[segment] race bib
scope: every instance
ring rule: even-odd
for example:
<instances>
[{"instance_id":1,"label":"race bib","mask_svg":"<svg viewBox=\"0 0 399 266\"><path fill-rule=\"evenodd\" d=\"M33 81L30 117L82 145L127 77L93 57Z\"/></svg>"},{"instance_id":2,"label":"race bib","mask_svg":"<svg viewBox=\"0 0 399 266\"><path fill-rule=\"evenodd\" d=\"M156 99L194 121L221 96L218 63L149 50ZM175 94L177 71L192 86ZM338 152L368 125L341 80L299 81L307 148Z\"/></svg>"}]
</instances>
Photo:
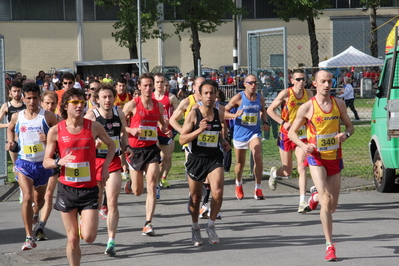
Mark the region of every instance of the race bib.
<instances>
[{"instance_id":1,"label":"race bib","mask_svg":"<svg viewBox=\"0 0 399 266\"><path fill-rule=\"evenodd\" d=\"M317 151L325 151L334 150L339 148L339 144L338 139L335 138L338 132L334 132L334 133L322 135L317 135Z\"/></svg>"},{"instance_id":2,"label":"race bib","mask_svg":"<svg viewBox=\"0 0 399 266\"><path fill-rule=\"evenodd\" d=\"M108 150L108 146L104 143L102 142L100 146L97 150L99 154L106 154ZM116 150L115 151L116 153L120 151L120 145L119 136L112 136L114 137L110 137L114 142L116 146Z\"/></svg>"},{"instance_id":3,"label":"race bib","mask_svg":"<svg viewBox=\"0 0 399 266\"><path fill-rule=\"evenodd\" d=\"M204 131L198 136L197 143L198 146L213 148L213 147L217 147L219 140L219 132L217 131Z\"/></svg>"},{"instance_id":4,"label":"race bib","mask_svg":"<svg viewBox=\"0 0 399 266\"><path fill-rule=\"evenodd\" d=\"M91 180L90 175L90 163L88 162L84 162L80 163L69 163L65 165L65 180L69 182L88 182Z\"/></svg>"},{"instance_id":5,"label":"race bib","mask_svg":"<svg viewBox=\"0 0 399 266\"><path fill-rule=\"evenodd\" d=\"M306 139L307 137L306 126L302 126L297 132L297 134L300 140L301 139Z\"/></svg>"},{"instance_id":6,"label":"race bib","mask_svg":"<svg viewBox=\"0 0 399 266\"><path fill-rule=\"evenodd\" d=\"M138 138L139 140L146 141L157 141L157 131L156 127L146 126L140 126L141 132Z\"/></svg>"},{"instance_id":7,"label":"race bib","mask_svg":"<svg viewBox=\"0 0 399 266\"><path fill-rule=\"evenodd\" d=\"M246 113L242 115L242 123L240 124L248 126L253 126L257 125L258 119L258 113Z\"/></svg>"},{"instance_id":8,"label":"race bib","mask_svg":"<svg viewBox=\"0 0 399 266\"><path fill-rule=\"evenodd\" d=\"M28 144L22 146L22 150L26 159L31 159L44 156L44 146L42 142L36 142L38 143Z\"/></svg>"}]
</instances>

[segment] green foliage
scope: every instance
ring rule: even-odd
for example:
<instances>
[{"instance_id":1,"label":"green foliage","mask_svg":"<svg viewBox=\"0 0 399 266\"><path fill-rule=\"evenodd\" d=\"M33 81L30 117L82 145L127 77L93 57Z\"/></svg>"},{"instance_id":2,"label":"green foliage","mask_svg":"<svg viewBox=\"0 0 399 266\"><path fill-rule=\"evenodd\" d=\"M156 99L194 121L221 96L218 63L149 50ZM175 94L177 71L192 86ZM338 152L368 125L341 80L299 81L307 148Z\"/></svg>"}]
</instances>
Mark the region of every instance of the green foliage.
<instances>
[{"instance_id":1,"label":"green foliage","mask_svg":"<svg viewBox=\"0 0 399 266\"><path fill-rule=\"evenodd\" d=\"M310 0L270 0L277 8L274 12L276 12L279 17L288 23L292 18L297 18L301 21L309 20L307 19L312 18L316 18L323 14L323 10L329 7L330 0L320 0L316 1Z\"/></svg>"}]
</instances>

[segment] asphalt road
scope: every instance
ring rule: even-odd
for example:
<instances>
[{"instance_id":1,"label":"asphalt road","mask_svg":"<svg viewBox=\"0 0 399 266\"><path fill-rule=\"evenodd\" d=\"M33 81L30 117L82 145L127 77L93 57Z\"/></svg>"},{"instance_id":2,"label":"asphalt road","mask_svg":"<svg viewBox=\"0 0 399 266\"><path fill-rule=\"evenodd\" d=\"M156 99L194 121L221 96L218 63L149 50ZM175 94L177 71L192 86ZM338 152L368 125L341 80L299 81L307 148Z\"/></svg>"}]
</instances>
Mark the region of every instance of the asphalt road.
<instances>
[{"instance_id":1,"label":"asphalt road","mask_svg":"<svg viewBox=\"0 0 399 266\"><path fill-rule=\"evenodd\" d=\"M298 201L296 180L282 180L275 192L269 191L266 179L263 184L266 201L257 201L252 197L254 181L244 182L245 199L238 202L234 196L234 182L226 181L222 213L222 220L216 222L220 243L215 245L208 244L204 227L207 220L200 220L204 244L200 247L194 247L191 243L191 220L186 208L188 192L186 181L172 181L172 188L162 189L162 196L158 203L153 221L156 236L152 237L141 236L141 230L145 220L145 195L138 197L121 193L120 198L120 220L116 239L117 257L111 258L103 254L107 238L105 220L100 220L98 237L93 244L81 244L83 256L82 265L252 265L324 265L325 241L319 219L319 210L304 214L297 214ZM399 259L398 231L399 203L398 192L382 194L375 191L357 189L353 187L371 186L371 181L345 178L337 212L334 215L334 240L336 244L339 265L398 265ZM53 211L46 227L47 241L38 242L38 247L30 251L20 251L25 237L17 195L12 195L8 200L0 203L0 265L68 265L65 252L66 238L59 212Z\"/></svg>"}]
</instances>

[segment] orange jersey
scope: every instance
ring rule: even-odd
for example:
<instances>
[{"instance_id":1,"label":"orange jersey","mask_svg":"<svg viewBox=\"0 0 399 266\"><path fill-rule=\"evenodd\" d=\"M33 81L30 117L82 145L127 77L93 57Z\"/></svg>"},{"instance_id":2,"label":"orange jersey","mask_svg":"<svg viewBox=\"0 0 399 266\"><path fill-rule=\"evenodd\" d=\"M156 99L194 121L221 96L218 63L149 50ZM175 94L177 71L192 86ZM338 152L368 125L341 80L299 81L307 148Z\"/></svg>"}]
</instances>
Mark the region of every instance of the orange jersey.
<instances>
[{"instance_id":1,"label":"orange jersey","mask_svg":"<svg viewBox=\"0 0 399 266\"><path fill-rule=\"evenodd\" d=\"M313 107L313 114L310 120L307 120L307 130L308 142L315 144L317 148L313 152L313 156L326 160L334 160L342 158L341 144L335 137L340 131L340 111L338 106L334 97L330 96L332 103L332 109L328 112L324 112L320 107L315 98L316 97L311 98L312 103Z\"/></svg>"},{"instance_id":2,"label":"orange jersey","mask_svg":"<svg viewBox=\"0 0 399 266\"><path fill-rule=\"evenodd\" d=\"M119 108L123 108L123 106L128 102L134 98L128 93L126 91L125 93L121 95L117 94L117 96L115 98L114 105L121 107Z\"/></svg>"},{"instance_id":3,"label":"orange jersey","mask_svg":"<svg viewBox=\"0 0 399 266\"><path fill-rule=\"evenodd\" d=\"M281 118L285 121L291 124L293 124L297 114L297 112L300 106L305 103L309 100L308 93L306 89L303 89L303 94L301 98L297 98L294 92L292 87L291 87L287 89L288 91L288 98L286 102L281 106ZM298 131L298 135L301 139L305 139L306 137L306 124L304 121L304 123ZM286 130L281 124L280 128L280 132L281 132L288 135L288 130Z\"/></svg>"}]
</instances>

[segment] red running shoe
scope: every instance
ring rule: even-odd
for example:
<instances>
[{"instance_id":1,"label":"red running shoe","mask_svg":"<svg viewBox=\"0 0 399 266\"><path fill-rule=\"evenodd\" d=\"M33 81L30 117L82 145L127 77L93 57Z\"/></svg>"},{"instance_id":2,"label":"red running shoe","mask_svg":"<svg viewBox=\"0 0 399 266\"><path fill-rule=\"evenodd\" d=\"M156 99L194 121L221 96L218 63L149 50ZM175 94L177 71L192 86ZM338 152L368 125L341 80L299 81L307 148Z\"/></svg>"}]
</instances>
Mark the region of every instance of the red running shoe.
<instances>
[{"instance_id":1,"label":"red running shoe","mask_svg":"<svg viewBox=\"0 0 399 266\"><path fill-rule=\"evenodd\" d=\"M237 186L236 184L235 194L237 199L240 200L244 198L243 186L241 185L242 186Z\"/></svg>"},{"instance_id":2,"label":"red running shoe","mask_svg":"<svg viewBox=\"0 0 399 266\"><path fill-rule=\"evenodd\" d=\"M124 187L124 190L126 194L131 194L132 192L132 187L131 189L132 183L131 179L128 181L127 181Z\"/></svg>"},{"instance_id":3,"label":"red running shoe","mask_svg":"<svg viewBox=\"0 0 399 266\"><path fill-rule=\"evenodd\" d=\"M265 200L265 196L263 194L261 189L256 189L254 193L254 198L257 200Z\"/></svg>"},{"instance_id":4,"label":"red running shoe","mask_svg":"<svg viewBox=\"0 0 399 266\"><path fill-rule=\"evenodd\" d=\"M318 194L318 193L315 186L313 186L310 188L310 192L312 193L310 198L309 199L308 203L309 207L311 210L315 210L317 207L319 203L320 202L316 201L314 197Z\"/></svg>"},{"instance_id":5,"label":"red running shoe","mask_svg":"<svg viewBox=\"0 0 399 266\"><path fill-rule=\"evenodd\" d=\"M336 261L338 260L335 254L336 250L334 245L330 245L332 246L328 246L326 252L325 260L328 261Z\"/></svg>"}]
</instances>

